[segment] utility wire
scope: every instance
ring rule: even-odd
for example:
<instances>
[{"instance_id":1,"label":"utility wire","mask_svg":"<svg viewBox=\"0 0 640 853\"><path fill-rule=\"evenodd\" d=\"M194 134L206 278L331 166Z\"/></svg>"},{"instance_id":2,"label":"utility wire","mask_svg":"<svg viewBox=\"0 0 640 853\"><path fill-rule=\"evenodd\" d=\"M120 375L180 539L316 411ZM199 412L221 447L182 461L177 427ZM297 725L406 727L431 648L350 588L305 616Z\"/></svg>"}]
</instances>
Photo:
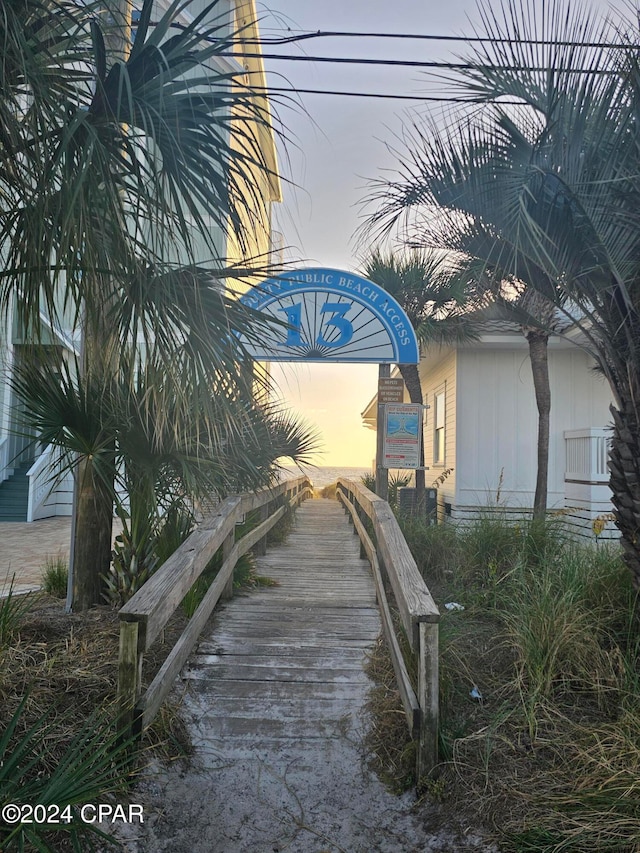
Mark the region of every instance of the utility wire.
<instances>
[{"instance_id":1,"label":"utility wire","mask_svg":"<svg viewBox=\"0 0 640 853\"><path fill-rule=\"evenodd\" d=\"M315 89L305 89L294 87L287 88L270 86L266 87L250 85L249 90L258 92L296 95L301 94L312 94L379 99L427 102L440 102L483 105L484 100L451 96L425 95L410 95L346 91ZM500 100L500 105L522 106L522 101Z\"/></svg>"},{"instance_id":2,"label":"utility wire","mask_svg":"<svg viewBox=\"0 0 640 853\"><path fill-rule=\"evenodd\" d=\"M506 44L514 43L528 45L602 48L634 48L638 45L615 43L548 40L539 39L507 38L444 35L430 34L327 31L318 30L313 32L302 31L297 35L268 38L262 38L254 40L242 39L243 44L268 45L283 45L321 38L365 38L411 40L421 40L451 42Z\"/></svg>"},{"instance_id":3,"label":"utility wire","mask_svg":"<svg viewBox=\"0 0 640 853\"><path fill-rule=\"evenodd\" d=\"M455 70L476 70L483 71L492 70L496 66L473 63L460 63L437 61L396 60L344 57L335 57L300 55L290 55L255 52L237 51L233 52L223 52L217 55L229 58L257 58L298 62L306 62L371 65L384 67L389 66L412 68L425 68ZM581 73L612 74L619 73L611 69L598 69L554 68L554 72L561 73L574 74ZM500 64L500 71L514 71L545 72L552 69L544 66L508 66Z\"/></svg>"}]
</instances>

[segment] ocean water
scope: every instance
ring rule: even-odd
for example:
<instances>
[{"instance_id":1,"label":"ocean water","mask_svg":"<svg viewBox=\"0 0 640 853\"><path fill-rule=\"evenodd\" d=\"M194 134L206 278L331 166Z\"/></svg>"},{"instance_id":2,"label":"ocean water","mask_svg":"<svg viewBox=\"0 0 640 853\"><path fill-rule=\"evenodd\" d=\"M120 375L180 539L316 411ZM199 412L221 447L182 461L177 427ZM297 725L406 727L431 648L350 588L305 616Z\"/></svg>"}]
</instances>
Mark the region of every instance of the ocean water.
<instances>
[{"instance_id":1,"label":"ocean water","mask_svg":"<svg viewBox=\"0 0 640 853\"><path fill-rule=\"evenodd\" d=\"M363 475L371 473L371 468L358 467L302 466L299 468L290 466L284 469L287 473L286 476L296 476L302 474L306 474L311 480L315 488L321 488L327 485L334 483L340 476L354 480L359 481Z\"/></svg>"}]
</instances>

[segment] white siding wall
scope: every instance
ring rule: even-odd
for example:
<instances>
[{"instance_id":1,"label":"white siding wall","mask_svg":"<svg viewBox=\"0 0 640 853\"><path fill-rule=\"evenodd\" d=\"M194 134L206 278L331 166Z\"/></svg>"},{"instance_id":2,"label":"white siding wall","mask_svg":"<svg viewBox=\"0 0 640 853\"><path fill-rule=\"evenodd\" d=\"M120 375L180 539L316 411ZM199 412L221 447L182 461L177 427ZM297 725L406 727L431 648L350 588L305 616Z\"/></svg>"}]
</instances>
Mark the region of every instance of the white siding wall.
<instances>
[{"instance_id":1,"label":"white siding wall","mask_svg":"<svg viewBox=\"0 0 640 853\"><path fill-rule=\"evenodd\" d=\"M425 466L429 469L425 475L425 481L428 487L441 475L449 469L453 470L438 488L439 514L442 515L444 502L454 503L457 473L456 422L456 397L457 387L456 364L457 354L453 351L443 351L443 357L426 372L424 364L419 365L425 405L429 405L424 433L425 457ZM435 438L434 407L434 396L442 391L445 395L445 458L443 463L434 463L434 442Z\"/></svg>"},{"instance_id":2,"label":"white siding wall","mask_svg":"<svg viewBox=\"0 0 640 853\"><path fill-rule=\"evenodd\" d=\"M459 352L458 387L456 504L460 511L470 506L490 506L496 503L497 491L502 471L501 501L513 507L531 507L535 488L536 466L537 413L527 347L524 341L510 349L470 348ZM564 506L564 481L565 459L564 430L592 426L605 427L610 420L608 407L612 397L606 382L595 374L587 356L577 348L555 349L549 348L551 395L550 455L548 504L550 508Z\"/></svg>"}]
</instances>

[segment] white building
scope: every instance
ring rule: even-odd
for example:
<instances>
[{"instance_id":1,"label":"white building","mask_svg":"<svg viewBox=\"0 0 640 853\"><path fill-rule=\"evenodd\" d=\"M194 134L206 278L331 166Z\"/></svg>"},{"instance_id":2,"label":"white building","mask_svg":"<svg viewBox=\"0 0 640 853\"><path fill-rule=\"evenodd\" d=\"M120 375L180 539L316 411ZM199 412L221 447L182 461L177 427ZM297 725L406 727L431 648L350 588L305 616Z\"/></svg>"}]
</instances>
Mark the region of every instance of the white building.
<instances>
[{"instance_id":1,"label":"white building","mask_svg":"<svg viewBox=\"0 0 640 853\"><path fill-rule=\"evenodd\" d=\"M426 409L424 433L426 484L438 487L439 518L466 519L494 508L513 515L532 509L537 471L537 412L527 342L518 325L502 320L486 320L479 340L470 344L424 348L419 368ZM548 347L551 396L548 510L560 512L577 532L593 538L592 520L604 517L603 539L618 535L609 515L612 511L606 461L612 396L608 385L586 353L563 336L551 336ZM364 423L375 430L376 397L363 412Z\"/></svg>"}]
</instances>

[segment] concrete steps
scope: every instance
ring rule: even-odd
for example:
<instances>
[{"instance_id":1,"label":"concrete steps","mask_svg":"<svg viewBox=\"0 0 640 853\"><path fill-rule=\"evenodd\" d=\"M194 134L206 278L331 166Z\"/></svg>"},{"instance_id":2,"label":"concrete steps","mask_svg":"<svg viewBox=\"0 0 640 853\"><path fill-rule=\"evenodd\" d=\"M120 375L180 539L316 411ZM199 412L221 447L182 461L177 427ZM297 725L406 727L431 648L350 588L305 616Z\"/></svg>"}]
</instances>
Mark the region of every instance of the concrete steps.
<instances>
[{"instance_id":1,"label":"concrete steps","mask_svg":"<svg viewBox=\"0 0 640 853\"><path fill-rule=\"evenodd\" d=\"M0 522L26 522L27 518L28 498L28 482L27 473L33 462L27 462L19 466L11 477L0 484Z\"/></svg>"}]
</instances>

